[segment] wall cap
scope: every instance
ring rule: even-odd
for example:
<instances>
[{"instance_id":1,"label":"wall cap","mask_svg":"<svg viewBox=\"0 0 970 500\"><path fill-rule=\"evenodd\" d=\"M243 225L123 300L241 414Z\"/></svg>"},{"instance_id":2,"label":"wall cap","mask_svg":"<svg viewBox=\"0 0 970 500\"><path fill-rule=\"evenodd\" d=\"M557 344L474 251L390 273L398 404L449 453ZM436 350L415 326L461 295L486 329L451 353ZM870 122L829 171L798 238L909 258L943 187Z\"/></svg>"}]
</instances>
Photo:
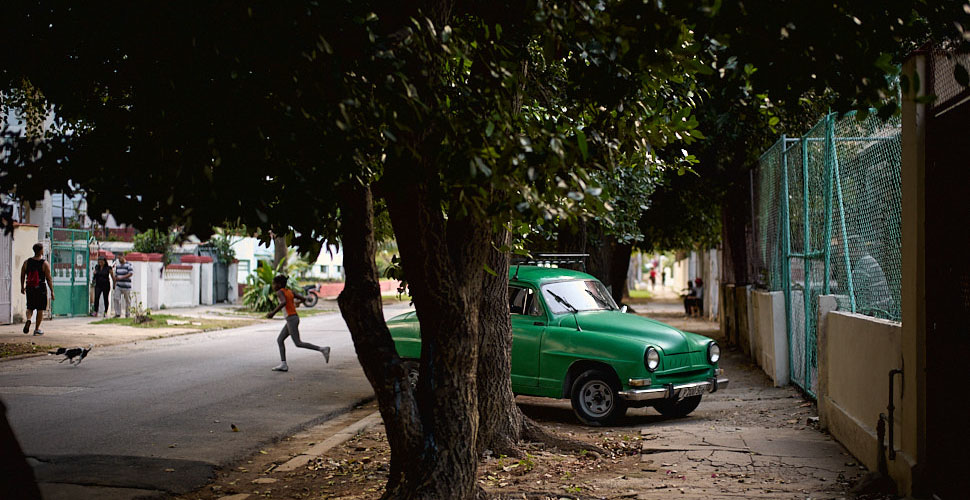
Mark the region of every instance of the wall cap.
<instances>
[{"instance_id":1,"label":"wall cap","mask_svg":"<svg viewBox=\"0 0 970 500\"><path fill-rule=\"evenodd\" d=\"M165 267L166 270L192 270L192 266L189 264L170 264L166 266Z\"/></svg>"},{"instance_id":2,"label":"wall cap","mask_svg":"<svg viewBox=\"0 0 970 500\"><path fill-rule=\"evenodd\" d=\"M148 261L153 262L161 262L162 260L163 255L159 253L147 253Z\"/></svg>"},{"instance_id":3,"label":"wall cap","mask_svg":"<svg viewBox=\"0 0 970 500\"><path fill-rule=\"evenodd\" d=\"M201 262L200 257L195 255L183 255L180 259L181 262L186 264L199 263Z\"/></svg>"},{"instance_id":4,"label":"wall cap","mask_svg":"<svg viewBox=\"0 0 970 500\"><path fill-rule=\"evenodd\" d=\"M149 255L139 252L129 252L125 257L127 261L140 262L146 262L150 260Z\"/></svg>"}]
</instances>

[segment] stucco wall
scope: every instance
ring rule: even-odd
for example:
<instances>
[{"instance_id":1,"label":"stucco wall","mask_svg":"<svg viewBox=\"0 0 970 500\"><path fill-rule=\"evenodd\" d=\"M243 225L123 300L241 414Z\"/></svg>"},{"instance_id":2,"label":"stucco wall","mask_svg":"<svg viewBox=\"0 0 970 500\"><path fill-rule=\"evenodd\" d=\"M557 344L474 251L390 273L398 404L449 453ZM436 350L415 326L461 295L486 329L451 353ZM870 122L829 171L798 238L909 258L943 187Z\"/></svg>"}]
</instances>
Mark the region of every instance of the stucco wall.
<instances>
[{"instance_id":1,"label":"stucco wall","mask_svg":"<svg viewBox=\"0 0 970 500\"><path fill-rule=\"evenodd\" d=\"M752 357L763 370L772 380L775 386L786 386L789 382L789 360L784 297L783 292L752 291L749 302L752 311L750 316L751 320L750 329Z\"/></svg>"},{"instance_id":2,"label":"stucco wall","mask_svg":"<svg viewBox=\"0 0 970 500\"><path fill-rule=\"evenodd\" d=\"M901 350L901 327L900 323L843 312L833 311L827 314L825 352L827 369L819 375L826 378L826 393L818 395L826 400L822 407L829 432L857 458L871 470L876 470L878 445L876 437L876 427L880 413L885 413L888 402L888 374L890 370L902 367ZM894 397L897 408L895 419L895 441L898 449L904 420L901 386L897 377Z\"/></svg>"},{"instance_id":3,"label":"stucco wall","mask_svg":"<svg viewBox=\"0 0 970 500\"><path fill-rule=\"evenodd\" d=\"M32 247L38 240L38 227L34 225L19 225L14 228L13 239L13 257L12 261L13 265L11 276L12 280L11 301L12 314L14 323L21 323L25 320L26 310L26 296L20 292L20 272L24 261L33 255Z\"/></svg>"},{"instance_id":4,"label":"stucco wall","mask_svg":"<svg viewBox=\"0 0 970 500\"><path fill-rule=\"evenodd\" d=\"M192 266L185 265L186 269L179 269L178 266L171 266L165 269L161 282L160 291L160 307L170 308L177 307L189 307L194 305L197 300L193 302L193 296L198 297L197 289L194 286Z\"/></svg>"}]
</instances>

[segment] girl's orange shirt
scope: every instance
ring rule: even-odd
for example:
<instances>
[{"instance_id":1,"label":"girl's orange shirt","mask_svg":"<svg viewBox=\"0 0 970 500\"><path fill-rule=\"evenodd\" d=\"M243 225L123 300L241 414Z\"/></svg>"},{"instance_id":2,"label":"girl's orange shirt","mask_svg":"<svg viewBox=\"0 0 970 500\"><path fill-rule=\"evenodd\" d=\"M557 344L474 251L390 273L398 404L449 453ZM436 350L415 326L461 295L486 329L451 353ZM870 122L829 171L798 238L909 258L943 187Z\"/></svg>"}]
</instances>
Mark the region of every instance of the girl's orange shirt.
<instances>
[{"instance_id":1,"label":"girl's orange shirt","mask_svg":"<svg viewBox=\"0 0 970 500\"><path fill-rule=\"evenodd\" d=\"M285 299L285 308L287 316L297 315L296 309L295 305L293 292L287 288L283 288L282 291L284 295Z\"/></svg>"}]
</instances>

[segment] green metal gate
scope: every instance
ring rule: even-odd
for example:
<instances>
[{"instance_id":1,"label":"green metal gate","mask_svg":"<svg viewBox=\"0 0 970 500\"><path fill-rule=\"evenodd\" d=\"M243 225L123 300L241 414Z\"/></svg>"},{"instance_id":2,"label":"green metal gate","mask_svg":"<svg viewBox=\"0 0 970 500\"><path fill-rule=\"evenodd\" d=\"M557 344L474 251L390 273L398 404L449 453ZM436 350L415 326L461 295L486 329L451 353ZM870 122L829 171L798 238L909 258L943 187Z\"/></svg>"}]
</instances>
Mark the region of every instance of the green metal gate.
<instances>
[{"instance_id":1,"label":"green metal gate","mask_svg":"<svg viewBox=\"0 0 970 500\"><path fill-rule=\"evenodd\" d=\"M783 137L762 155L758 169L752 176L752 201L754 210L755 258L760 269L760 282L766 289L783 291L785 299L791 381L814 397L817 386L817 323L819 296L832 294L837 298L839 309L898 321L900 317L900 225L901 211L900 162L900 123L897 117L885 122L874 117L857 118L854 113L840 118L833 114L828 115L801 138Z\"/></svg>"},{"instance_id":2,"label":"green metal gate","mask_svg":"<svg viewBox=\"0 0 970 500\"><path fill-rule=\"evenodd\" d=\"M51 312L53 316L74 316L85 315L89 313L90 257L89 241L91 232L83 230L51 228L51 237L50 266L53 280L53 288L56 300L52 301Z\"/></svg>"}]
</instances>

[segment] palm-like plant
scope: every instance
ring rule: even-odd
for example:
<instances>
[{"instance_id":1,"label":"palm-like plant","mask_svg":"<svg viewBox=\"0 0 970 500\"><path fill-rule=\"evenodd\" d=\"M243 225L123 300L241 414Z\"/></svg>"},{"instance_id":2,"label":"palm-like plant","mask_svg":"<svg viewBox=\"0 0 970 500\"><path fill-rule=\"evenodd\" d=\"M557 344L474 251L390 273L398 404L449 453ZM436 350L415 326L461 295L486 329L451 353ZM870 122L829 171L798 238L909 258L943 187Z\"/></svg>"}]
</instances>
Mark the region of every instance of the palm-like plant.
<instances>
[{"instance_id":1,"label":"palm-like plant","mask_svg":"<svg viewBox=\"0 0 970 500\"><path fill-rule=\"evenodd\" d=\"M247 286L243 295L243 304L247 306L250 310L261 312L267 312L273 309L276 305L276 298L272 288L272 283L275 276L281 273L286 265L284 260L275 270L269 265L258 266L256 270L247 277ZM298 289L298 284L289 272L288 285L291 289Z\"/></svg>"}]
</instances>

